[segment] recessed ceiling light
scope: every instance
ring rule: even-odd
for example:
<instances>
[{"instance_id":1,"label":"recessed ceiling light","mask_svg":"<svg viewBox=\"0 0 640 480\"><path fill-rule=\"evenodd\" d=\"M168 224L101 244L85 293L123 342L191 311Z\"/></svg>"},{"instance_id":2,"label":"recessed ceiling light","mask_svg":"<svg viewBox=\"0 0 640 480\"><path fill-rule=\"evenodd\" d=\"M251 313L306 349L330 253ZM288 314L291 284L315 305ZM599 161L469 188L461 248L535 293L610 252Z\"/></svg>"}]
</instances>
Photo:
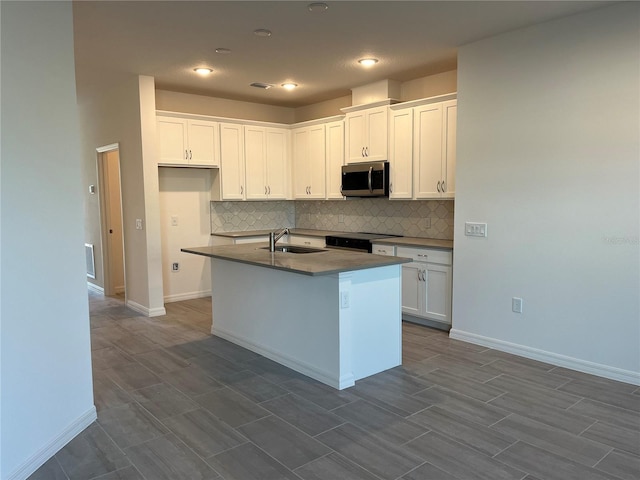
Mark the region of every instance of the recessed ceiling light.
<instances>
[{"instance_id":1,"label":"recessed ceiling light","mask_svg":"<svg viewBox=\"0 0 640 480\"><path fill-rule=\"evenodd\" d=\"M310 3L308 6L308 10L315 13L323 12L327 10L329 8L327 4L323 2L313 2L315 3Z\"/></svg>"},{"instance_id":2,"label":"recessed ceiling light","mask_svg":"<svg viewBox=\"0 0 640 480\"><path fill-rule=\"evenodd\" d=\"M253 32L256 36L263 37L269 37L273 34L272 33L270 30L266 29L257 29Z\"/></svg>"},{"instance_id":3,"label":"recessed ceiling light","mask_svg":"<svg viewBox=\"0 0 640 480\"><path fill-rule=\"evenodd\" d=\"M291 90L295 89L298 85L294 83L288 82L287 83L283 83L281 86L287 90Z\"/></svg>"},{"instance_id":4,"label":"recessed ceiling light","mask_svg":"<svg viewBox=\"0 0 640 480\"><path fill-rule=\"evenodd\" d=\"M216 53L221 54L227 54L231 53L231 50L227 48L216 48L215 51Z\"/></svg>"},{"instance_id":5,"label":"recessed ceiling light","mask_svg":"<svg viewBox=\"0 0 640 480\"><path fill-rule=\"evenodd\" d=\"M213 71L213 69L206 67L197 67L199 68L194 68L194 71L199 74L202 75L208 75L212 73Z\"/></svg>"},{"instance_id":6,"label":"recessed ceiling light","mask_svg":"<svg viewBox=\"0 0 640 480\"><path fill-rule=\"evenodd\" d=\"M378 63L378 59L374 58L363 58L358 60L358 63L366 67L372 66Z\"/></svg>"}]
</instances>

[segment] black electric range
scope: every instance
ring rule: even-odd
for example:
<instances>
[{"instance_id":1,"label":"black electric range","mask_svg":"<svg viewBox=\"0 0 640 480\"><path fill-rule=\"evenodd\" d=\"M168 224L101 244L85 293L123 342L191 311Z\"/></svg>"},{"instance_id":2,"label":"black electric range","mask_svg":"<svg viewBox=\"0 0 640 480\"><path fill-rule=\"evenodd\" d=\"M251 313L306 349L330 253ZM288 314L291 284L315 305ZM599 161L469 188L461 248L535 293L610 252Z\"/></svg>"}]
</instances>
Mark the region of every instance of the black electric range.
<instances>
[{"instance_id":1,"label":"black electric range","mask_svg":"<svg viewBox=\"0 0 640 480\"><path fill-rule=\"evenodd\" d=\"M372 245L375 240L388 238L401 237L401 235L395 235L364 232L356 232L352 233L343 233L325 236L325 240L327 248L350 249L371 253L372 251Z\"/></svg>"}]
</instances>

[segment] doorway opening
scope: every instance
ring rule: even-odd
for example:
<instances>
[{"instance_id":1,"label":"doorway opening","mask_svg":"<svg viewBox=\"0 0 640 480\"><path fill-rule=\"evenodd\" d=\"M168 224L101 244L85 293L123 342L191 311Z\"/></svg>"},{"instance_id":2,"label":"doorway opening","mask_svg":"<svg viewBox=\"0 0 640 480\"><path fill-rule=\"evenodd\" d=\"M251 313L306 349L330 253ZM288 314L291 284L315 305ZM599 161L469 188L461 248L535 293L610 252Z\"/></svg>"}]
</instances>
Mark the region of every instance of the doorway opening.
<instances>
[{"instance_id":1,"label":"doorway opening","mask_svg":"<svg viewBox=\"0 0 640 480\"><path fill-rule=\"evenodd\" d=\"M111 144L97 149L97 166L99 190L100 216L104 292L105 296L123 296L126 302L124 238L119 148L119 144Z\"/></svg>"}]
</instances>

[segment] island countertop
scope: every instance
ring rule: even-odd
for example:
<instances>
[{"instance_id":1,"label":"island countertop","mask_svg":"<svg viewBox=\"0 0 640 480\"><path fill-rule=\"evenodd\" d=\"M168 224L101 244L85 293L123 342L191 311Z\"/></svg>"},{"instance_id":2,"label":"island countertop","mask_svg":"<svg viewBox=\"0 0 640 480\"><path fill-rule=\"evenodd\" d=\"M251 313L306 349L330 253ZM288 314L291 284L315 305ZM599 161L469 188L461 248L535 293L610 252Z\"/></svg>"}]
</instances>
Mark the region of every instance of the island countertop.
<instances>
[{"instance_id":1,"label":"island countertop","mask_svg":"<svg viewBox=\"0 0 640 480\"><path fill-rule=\"evenodd\" d=\"M410 263L412 259L401 257L376 255L362 252L333 249L324 249L320 252L300 254L286 252L269 252L267 243L252 243L232 245L196 247L181 248L182 252L253 265L312 276L337 274L337 273Z\"/></svg>"}]
</instances>

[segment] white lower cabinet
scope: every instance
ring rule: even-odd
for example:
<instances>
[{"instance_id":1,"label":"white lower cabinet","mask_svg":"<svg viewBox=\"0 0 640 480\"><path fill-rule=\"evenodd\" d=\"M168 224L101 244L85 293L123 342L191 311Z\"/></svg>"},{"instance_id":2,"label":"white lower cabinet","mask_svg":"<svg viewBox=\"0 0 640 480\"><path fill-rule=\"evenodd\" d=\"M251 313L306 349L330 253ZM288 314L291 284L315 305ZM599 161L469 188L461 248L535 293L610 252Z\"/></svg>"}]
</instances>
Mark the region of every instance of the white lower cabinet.
<instances>
[{"instance_id":1,"label":"white lower cabinet","mask_svg":"<svg viewBox=\"0 0 640 480\"><path fill-rule=\"evenodd\" d=\"M397 246L396 255L402 257L410 258L415 261L402 265L402 309L403 313L419 319L423 318L447 326L451 325L452 259L452 253L448 251L420 248Z\"/></svg>"},{"instance_id":2,"label":"white lower cabinet","mask_svg":"<svg viewBox=\"0 0 640 480\"><path fill-rule=\"evenodd\" d=\"M319 237L302 235L294 234L288 234L288 243L293 245L297 245L309 247L314 248L324 248L326 245L324 237Z\"/></svg>"},{"instance_id":3,"label":"white lower cabinet","mask_svg":"<svg viewBox=\"0 0 640 480\"><path fill-rule=\"evenodd\" d=\"M372 246L372 253L374 254L388 256L395 256L395 246L389 245L374 244Z\"/></svg>"}]
</instances>

